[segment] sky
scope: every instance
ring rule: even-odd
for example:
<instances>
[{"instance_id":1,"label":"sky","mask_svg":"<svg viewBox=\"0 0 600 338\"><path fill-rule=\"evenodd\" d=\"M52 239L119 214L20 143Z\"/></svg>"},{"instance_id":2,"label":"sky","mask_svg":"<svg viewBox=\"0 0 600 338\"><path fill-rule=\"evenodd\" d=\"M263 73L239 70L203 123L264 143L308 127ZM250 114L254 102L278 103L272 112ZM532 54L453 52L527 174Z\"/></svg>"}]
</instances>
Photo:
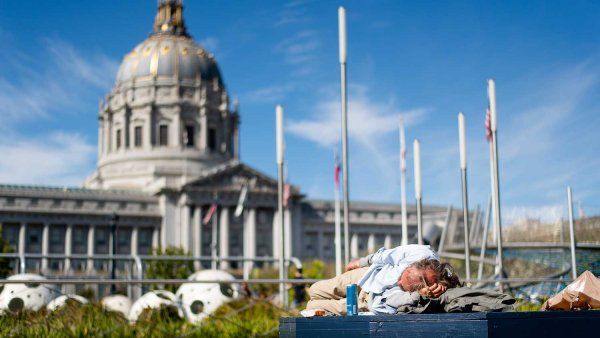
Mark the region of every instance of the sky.
<instances>
[{"instance_id":1,"label":"sky","mask_svg":"<svg viewBox=\"0 0 600 338\"><path fill-rule=\"evenodd\" d=\"M340 123L337 6L346 6L348 18L349 168L350 200L397 203L400 199L398 120L401 115L405 121L408 148L407 199L413 202L412 140L421 140L424 204L461 206L457 113L463 111L466 117L470 205L485 208L490 191L489 149L485 139L486 79L496 79L502 213L506 220L520 217L551 218L566 216L566 186L572 185L575 204L587 215L600 214L600 19L600 3L592 1L450 1L446 2L402 1L185 1L184 14L188 29L195 40L215 55L231 97L239 97L241 116L241 160L275 178L275 104L285 107L286 155L289 180L310 198L333 198L333 156L340 143ZM64 1L0 1L0 179L1 183L77 186L94 170L97 157L97 117L99 100L111 90L121 58L150 34L157 1Z\"/></svg>"}]
</instances>

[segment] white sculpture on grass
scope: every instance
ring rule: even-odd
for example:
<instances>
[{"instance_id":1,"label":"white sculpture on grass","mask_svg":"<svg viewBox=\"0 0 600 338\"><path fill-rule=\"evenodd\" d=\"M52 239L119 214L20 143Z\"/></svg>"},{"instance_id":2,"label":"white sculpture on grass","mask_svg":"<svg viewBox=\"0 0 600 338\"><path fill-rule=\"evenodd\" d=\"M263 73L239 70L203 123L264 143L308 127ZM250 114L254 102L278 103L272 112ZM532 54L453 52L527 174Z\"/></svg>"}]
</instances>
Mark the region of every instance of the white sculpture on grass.
<instances>
[{"instance_id":1,"label":"white sculpture on grass","mask_svg":"<svg viewBox=\"0 0 600 338\"><path fill-rule=\"evenodd\" d=\"M128 318L133 322L137 321L139 317L145 309L158 309L162 307L173 307L176 309L179 316L183 318L183 314L179 303L176 297L172 292L164 290L155 290L149 292L145 294L135 301L135 302L131 307Z\"/></svg>"},{"instance_id":2,"label":"white sculpture on grass","mask_svg":"<svg viewBox=\"0 0 600 338\"><path fill-rule=\"evenodd\" d=\"M54 311L66 305L69 300L73 301L82 305L84 304L88 304L89 303L87 299L81 296L74 294L65 294L67 295L63 295L59 296L51 301L50 301L46 307L48 311Z\"/></svg>"},{"instance_id":3,"label":"white sculpture on grass","mask_svg":"<svg viewBox=\"0 0 600 338\"><path fill-rule=\"evenodd\" d=\"M193 323L198 323L215 311L220 306L234 299L238 298L240 294L238 285L226 282L236 279L232 275L226 272L218 270L206 270L192 274L187 280L217 280L223 282L215 283L185 283L180 286L176 293L176 295L179 300L184 313L187 320Z\"/></svg>"},{"instance_id":4,"label":"white sculpture on grass","mask_svg":"<svg viewBox=\"0 0 600 338\"><path fill-rule=\"evenodd\" d=\"M60 294L59 289L54 285L35 283L6 283L0 294L0 313L7 311L15 313L25 310L36 311L43 307ZM39 275L33 274L18 274L8 277L8 280L38 280L43 281L45 278Z\"/></svg>"},{"instance_id":5,"label":"white sculpture on grass","mask_svg":"<svg viewBox=\"0 0 600 338\"><path fill-rule=\"evenodd\" d=\"M129 313L132 306L131 300L127 297L123 295L110 295L104 297L101 302L102 305L105 310L115 312L122 314L126 318L128 318Z\"/></svg>"}]
</instances>

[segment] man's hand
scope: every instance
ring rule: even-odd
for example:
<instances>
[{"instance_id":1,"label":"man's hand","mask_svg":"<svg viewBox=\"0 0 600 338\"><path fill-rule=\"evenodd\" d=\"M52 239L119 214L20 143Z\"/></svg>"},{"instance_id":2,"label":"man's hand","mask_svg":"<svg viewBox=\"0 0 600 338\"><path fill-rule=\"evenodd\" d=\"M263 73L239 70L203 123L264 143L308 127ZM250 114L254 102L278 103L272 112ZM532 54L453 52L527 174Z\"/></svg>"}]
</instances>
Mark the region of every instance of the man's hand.
<instances>
[{"instance_id":1,"label":"man's hand","mask_svg":"<svg viewBox=\"0 0 600 338\"><path fill-rule=\"evenodd\" d=\"M346 266L345 270L346 272L349 271L359 268L360 268L360 259L353 259L355 260L351 260Z\"/></svg>"},{"instance_id":2,"label":"man's hand","mask_svg":"<svg viewBox=\"0 0 600 338\"><path fill-rule=\"evenodd\" d=\"M419 294L420 294L425 297L432 298L437 298L443 294L447 289L447 287L441 284L436 283L432 285L418 290Z\"/></svg>"}]
</instances>

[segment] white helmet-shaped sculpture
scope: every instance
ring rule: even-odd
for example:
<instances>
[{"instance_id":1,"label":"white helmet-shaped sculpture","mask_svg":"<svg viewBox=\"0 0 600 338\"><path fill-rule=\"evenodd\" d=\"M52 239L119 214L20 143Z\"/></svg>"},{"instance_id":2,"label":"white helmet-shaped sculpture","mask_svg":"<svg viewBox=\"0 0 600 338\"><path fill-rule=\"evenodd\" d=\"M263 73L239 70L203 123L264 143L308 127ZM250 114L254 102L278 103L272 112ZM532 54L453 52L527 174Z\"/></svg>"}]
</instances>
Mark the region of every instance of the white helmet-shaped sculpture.
<instances>
[{"instance_id":1,"label":"white helmet-shaped sculpture","mask_svg":"<svg viewBox=\"0 0 600 338\"><path fill-rule=\"evenodd\" d=\"M74 294L69 294L65 295L62 295L50 301L46 307L48 311L54 311L66 305L67 301L69 301L70 300L80 304L88 304L88 300L85 298L81 296Z\"/></svg>"},{"instance_id":2,"label":"white helmet-shaped sculpture","mask_svg":"<svg viewBox=\"0 0 600 338\"><path fill-rule=\"evenodd\" d=\"M0 296L0 312L8 311L13 312L18 312L24 310L36 311L43 307L60 294L57 287L53 285L36 283L17 283L15 284L5 284ZM44 280L45 278L39 275L33 274L19 274L8 277L8 280Z\"/></svg>"},{"instance_id":3,"label":"white helmet-shaped sculpture","mask_svg":"<svg viewBox=\"0 0 600 338\"><path fill-rule=\"evenodd\" d=\"M121 314L126 318L128 318L129 313L132 306L131 300L127 297L123 295L110 295L104 297L101 302L102 305L105 310L110 311L117 312Z\"/></svg>"},{"instance_id":4,"label":"white helmet-shaped sculpture","mask_svg":"<svg viewBox=\"0 0 600 338\"><path fill-rule=\"evenodd\" d=\"M180 286L176 293L176 295L180 302L187 320L193 323L199 323L210 314L223 304L239 297L239 289L238 285L227 282L235 279L232 275L226 272L218 270L206 270L192 274L187 280L218 280L223 282L215 283L186 283Z\"/></svg>"},{"instance_id":5,"label":"white helmet-shaped sculpture","mask_svg":"<svg viewBox=\"0 0 600 338\"><path fill-rule=\"evenodd\" d=\"M133 322L137 321L139 317L145 309L158 309L162 306L171 307L176 307L179 317L184 317L180 306L175 296L172 292L164 290L155 290L149 292L145 294L135 301L136 302L132 305L128 316L129 320Z\"/></svg>"}]
</instances>

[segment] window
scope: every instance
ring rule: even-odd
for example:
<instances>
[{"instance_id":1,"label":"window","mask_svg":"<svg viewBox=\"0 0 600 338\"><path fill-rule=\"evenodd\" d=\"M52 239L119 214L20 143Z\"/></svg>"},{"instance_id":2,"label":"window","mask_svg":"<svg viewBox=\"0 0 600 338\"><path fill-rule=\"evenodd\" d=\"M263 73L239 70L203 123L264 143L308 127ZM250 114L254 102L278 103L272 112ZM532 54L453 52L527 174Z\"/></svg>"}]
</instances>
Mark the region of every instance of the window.
<instances>
[{"instance_id":1,"label":"window","mask_svg":"<svg viewBox=\"0 0 600 338\"><path fill-rule=\"evenodd\" d=\"M120 149L121 147L121 130L119 129L117 130L116 131L116 149Z\"/></svg>"},{"instance_id":2,"label":"window","mask_svg":"<svg viewBox=\"0 0 600 338\"><path fill-rule=\"evenodd\" d=\"M158 142L159 146L167 146L168 144L168 126L166 125L160 125L159 128L159 138Z\"/></svg>"},{"instance_id":3,"label":"window","mask_svg":"<svg viewBox=\"0 0 600 338\"><path fill-rule=\"evenodd\" d=\"M186 125L185 127L184 138L184 144L188 147L193 147L194 145L194 126L190 125Z\"/></svg>"},{"instance_id":4,"label":"window","mask_svg":"<svg viewBox=\"0 0 600 338\"><path fill-rule=\"evenodd\" d=\"M211 151L215 151L217 146L216 133L216 129L214 128L210 128L208 131L208 147Z\"/></svg>"},{"instance_id":5,"label":"window","mask_svg":"<svg viewBox=\"0 0 600 338\"><path fill-rule=\"evenodd\" d=\"M142 145L142 127L140 126L136 126L134 129L134 146L137 147L141 147Z\"/></svg>"}]
</instances>

